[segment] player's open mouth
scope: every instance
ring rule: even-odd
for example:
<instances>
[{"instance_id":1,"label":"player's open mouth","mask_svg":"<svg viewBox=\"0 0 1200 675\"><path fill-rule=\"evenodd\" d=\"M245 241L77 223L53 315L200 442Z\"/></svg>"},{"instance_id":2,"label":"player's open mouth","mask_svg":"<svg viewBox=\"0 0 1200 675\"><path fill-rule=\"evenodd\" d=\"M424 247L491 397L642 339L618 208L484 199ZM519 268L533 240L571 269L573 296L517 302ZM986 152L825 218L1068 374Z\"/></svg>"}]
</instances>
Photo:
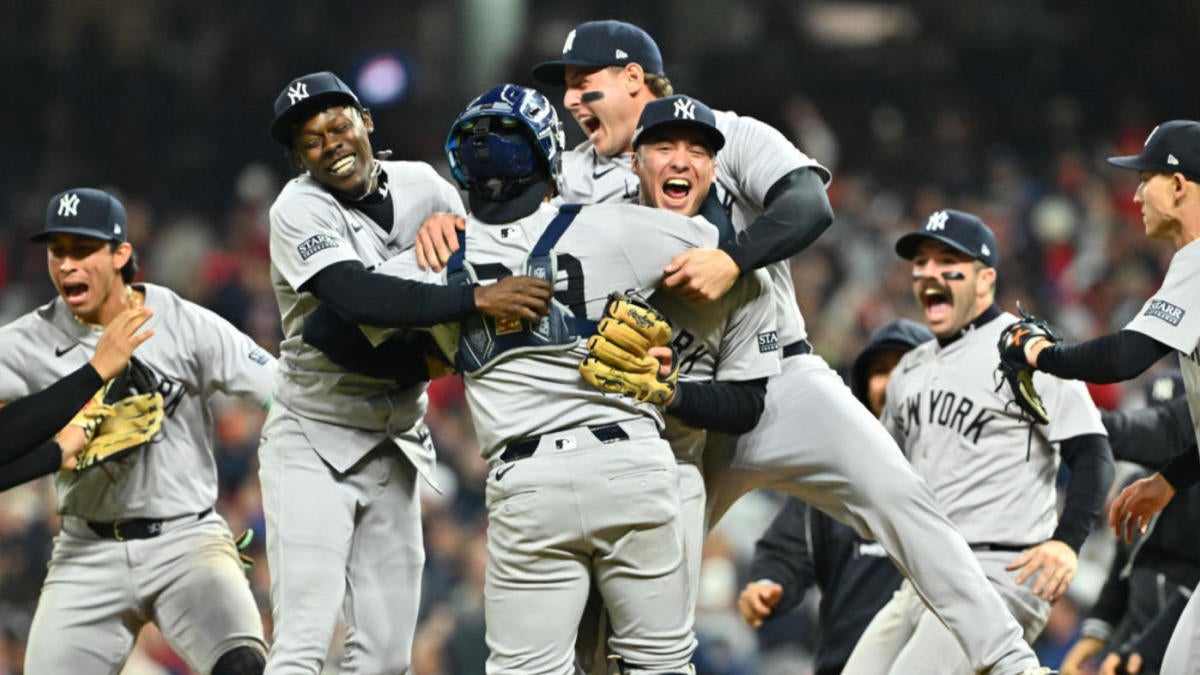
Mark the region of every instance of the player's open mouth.
<instances>
[{"instance_id":1,"label":"player's open mouth","mask_svg":"<svg viewBox=\"0 0 1200 675\"><path fill-rule=\"evenodd\" d=\"M356 156L351 154L337 160L328 166L328 172L336 176L345 176L350 174L353 170L357 160Z\"/></svg>"},{"instance_id":2,"label":"player's open mouth","mask_svg":"<svg viewBox=\"0 0 1200 675\"><path fill-rule=\"evenodd\" d=\"M931 320L936 320L951 310L953 303L952 296L941 289L933 287L928 287L923 290L920 296L927 318Z\"/></svg>"},{"instance_id":3,"label":"player's open mouth","mask_svg":"<svg viewBox=\"0 0 1200 675\"><path fill-rule=\"evenodd\" d=\"M670 178L665 181L662 186L663 193L669 198L673 200L681 200L686 198L690 193L691 187L691 183L685 179L681 178Z\"/></svg>"},{"instance_id":4,"label":"player's open mouth","mask_svg":"<svg viewBox=\"0 0 1200 675\"><path fill-rule=\"evenodd\" d=\"M600 122L596 117L586 116L578 119L579 123L584 129L586 134L590 136L598 130L601 126Z\"/></svg>"},{"instance_id":5,"label":"player's open mouth","mask_svg":"<svg viewBox=\"0 0 1200 675\"><path fill-rule=\"evenodd\" d=\"M85 284L63 284L62 288L65 301L70 304L75 305L80 304L86 300L88 295L88 286Z\"/></svg>"}]
</instances>

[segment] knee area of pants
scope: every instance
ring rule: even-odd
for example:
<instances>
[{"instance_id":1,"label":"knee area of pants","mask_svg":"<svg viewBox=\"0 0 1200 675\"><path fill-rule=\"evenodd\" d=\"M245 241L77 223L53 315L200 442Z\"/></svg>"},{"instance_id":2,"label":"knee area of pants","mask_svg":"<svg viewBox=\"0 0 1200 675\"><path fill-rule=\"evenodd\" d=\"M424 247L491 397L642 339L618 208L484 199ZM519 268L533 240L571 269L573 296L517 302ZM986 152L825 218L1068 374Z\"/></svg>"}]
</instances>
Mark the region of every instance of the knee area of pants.
<instances>
[{"instance_id":1,"label":"knee area of pants","mask_svg":"<svg viewBox=\"0 0 1200 675\"><path fill-rule=\"evenodd\" d=\"M234 648L224 653L217 661L212 671L212 675L261 675L265 668L265 658L259 650L243 645Z\"/></svg>"},{"instance_id":2,"label":"knee area of pants","mask_svg":"<svg viewBox=\"0 0 1200 675\"><path fill-rule=\"evenodd\" d=\"M667 671L650 669L635 664L631 664L622 660L618 660L616 672L622 675L696 675L696 671L694 666L690 664L681 669Z\"/></svg>"}]
</instances>

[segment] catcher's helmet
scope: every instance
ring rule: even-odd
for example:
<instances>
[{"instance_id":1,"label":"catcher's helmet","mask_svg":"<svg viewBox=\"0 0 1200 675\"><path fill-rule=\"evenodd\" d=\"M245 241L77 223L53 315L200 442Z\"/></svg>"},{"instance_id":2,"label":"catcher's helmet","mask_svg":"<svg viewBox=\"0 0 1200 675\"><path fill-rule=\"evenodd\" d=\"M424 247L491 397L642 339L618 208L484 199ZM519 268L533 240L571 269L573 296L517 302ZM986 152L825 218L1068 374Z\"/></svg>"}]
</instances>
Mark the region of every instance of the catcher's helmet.
<instances>
[{"instance_id":1,"label":"catcher's helmet","mask_svg":"<svg viewBox=\"0 0 1200 675\"><path fill-rule=\"evenodd\" d=\"M446 139L445 148L453 176L459 185L468 190L471 201L508 202L522 196L531 185L545 180L558 181L565 142L561 124L553 106L547 98L536 90L511 84L501 84L474 99L457 117ZM529 198L536 205L544 196L544 192Z\"/></svg>"}]
</instances>

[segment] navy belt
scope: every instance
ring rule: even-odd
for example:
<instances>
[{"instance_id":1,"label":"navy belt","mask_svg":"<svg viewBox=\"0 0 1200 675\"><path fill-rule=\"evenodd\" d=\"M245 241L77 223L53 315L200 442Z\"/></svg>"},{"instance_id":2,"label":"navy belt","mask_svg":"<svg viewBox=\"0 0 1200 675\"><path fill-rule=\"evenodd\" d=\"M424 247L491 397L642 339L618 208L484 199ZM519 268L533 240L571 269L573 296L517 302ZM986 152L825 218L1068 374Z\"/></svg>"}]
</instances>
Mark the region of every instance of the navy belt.
<instances>
[{"instance_id":1,"label":"navy belt","mask_svg":"<svg viewBox=\"0 0 1200 675\"><path fill-rule=\"evenodd\" d=\"M162 519L131 518L108 522L98 521L87 521L87 526L100 538L122 541L153 538L162 534L164 522L180 520L176 518ZM201 520L212 512L214 508L210 507L195 515L195 520Z\"/></svg>"},{"instance_id":2,"label":"navy belt","mask_svg":"<svg viewBox=\"0 0 1200 675\"><path fill-rule=\"evenodd\" d=\"M1021 552L1035 545L1004 544L998 543L982 542L984 543L974 543L969 545L972 551L1001 552Z\"/></svg>"},{"instance_id":3,"label":"navy belt","mask_svg":"<svg viewBox=\"0 0 1200 675\"><path fill-rule=\"evenodd\" d=\"M510 462L531 456L537 449L543 436L539 435L518 440L508 444L500 457L502 462ZM629 436L617 423L603 425L585 427L602 443L609 443L628 440Z\"/></svg>"},{"instance_id":4,"label":"navy belt","mask_svg":"<svg viewBox=\"0 0 1200 675\"><path fill-rule=\"evenodd\" d=\"M813 350L811 343L806 339L801 339L782 348L782 353L784 358L793 356L810 354Z\"/></svg>"}]
</instances>

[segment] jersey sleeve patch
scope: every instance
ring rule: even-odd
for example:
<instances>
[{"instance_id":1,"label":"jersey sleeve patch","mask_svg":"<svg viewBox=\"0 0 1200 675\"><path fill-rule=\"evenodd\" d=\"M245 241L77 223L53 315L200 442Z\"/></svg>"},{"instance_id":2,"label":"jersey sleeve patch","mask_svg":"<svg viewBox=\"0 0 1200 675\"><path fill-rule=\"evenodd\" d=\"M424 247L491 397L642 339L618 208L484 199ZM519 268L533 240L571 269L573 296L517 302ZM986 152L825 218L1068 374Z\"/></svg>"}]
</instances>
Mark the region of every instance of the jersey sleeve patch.
<instances>
[{"instance_id":1,"label":"jersey sleeve patch","mask_svg":"<svg viewBox=\"0 0 1200 675\"><path fill-rule=\"evenodd\" d=\"M1151 299L1142 315L1157 318L1166 322L1173 326L1178 326L1185 315L1185 310L1169 302L1163 300Z\"/></svg>"},{"instance_id":2,"label":"jersey sleeve patch","mask_svg":"<svg viewBox=\"0 0 1200 675\"><path fill-rule=\"evenodd\" d=\"M770 331L758 333L757 338L759 350L760 353L767 353L779 350L779 343L777 331Z\"/></svg>"},{"instance_id":3,"label":"jersey sleeve patch","mask_svg":"<svg viewBox=\"0 0 1200 675\"><path fill-rule=\"evenodd\" d=\"M340 245L337 239L327 234L315 234L301 243L297 246L297 250L302 260L306 260L317 253L323 250L337 247Z\"/></svg>"},{"instance_id":4,"label":"jersey sleeve patch","mask_svg":"<svg viewBox=\"0 0 1200 675\"><path fill-rule=\"evenodd\" d=\"M267 351L260 347L256 347L248 353L248 358L258 364L264 366L270 362L271 358L270 354Z\"/></svg>"}]
</instances>

